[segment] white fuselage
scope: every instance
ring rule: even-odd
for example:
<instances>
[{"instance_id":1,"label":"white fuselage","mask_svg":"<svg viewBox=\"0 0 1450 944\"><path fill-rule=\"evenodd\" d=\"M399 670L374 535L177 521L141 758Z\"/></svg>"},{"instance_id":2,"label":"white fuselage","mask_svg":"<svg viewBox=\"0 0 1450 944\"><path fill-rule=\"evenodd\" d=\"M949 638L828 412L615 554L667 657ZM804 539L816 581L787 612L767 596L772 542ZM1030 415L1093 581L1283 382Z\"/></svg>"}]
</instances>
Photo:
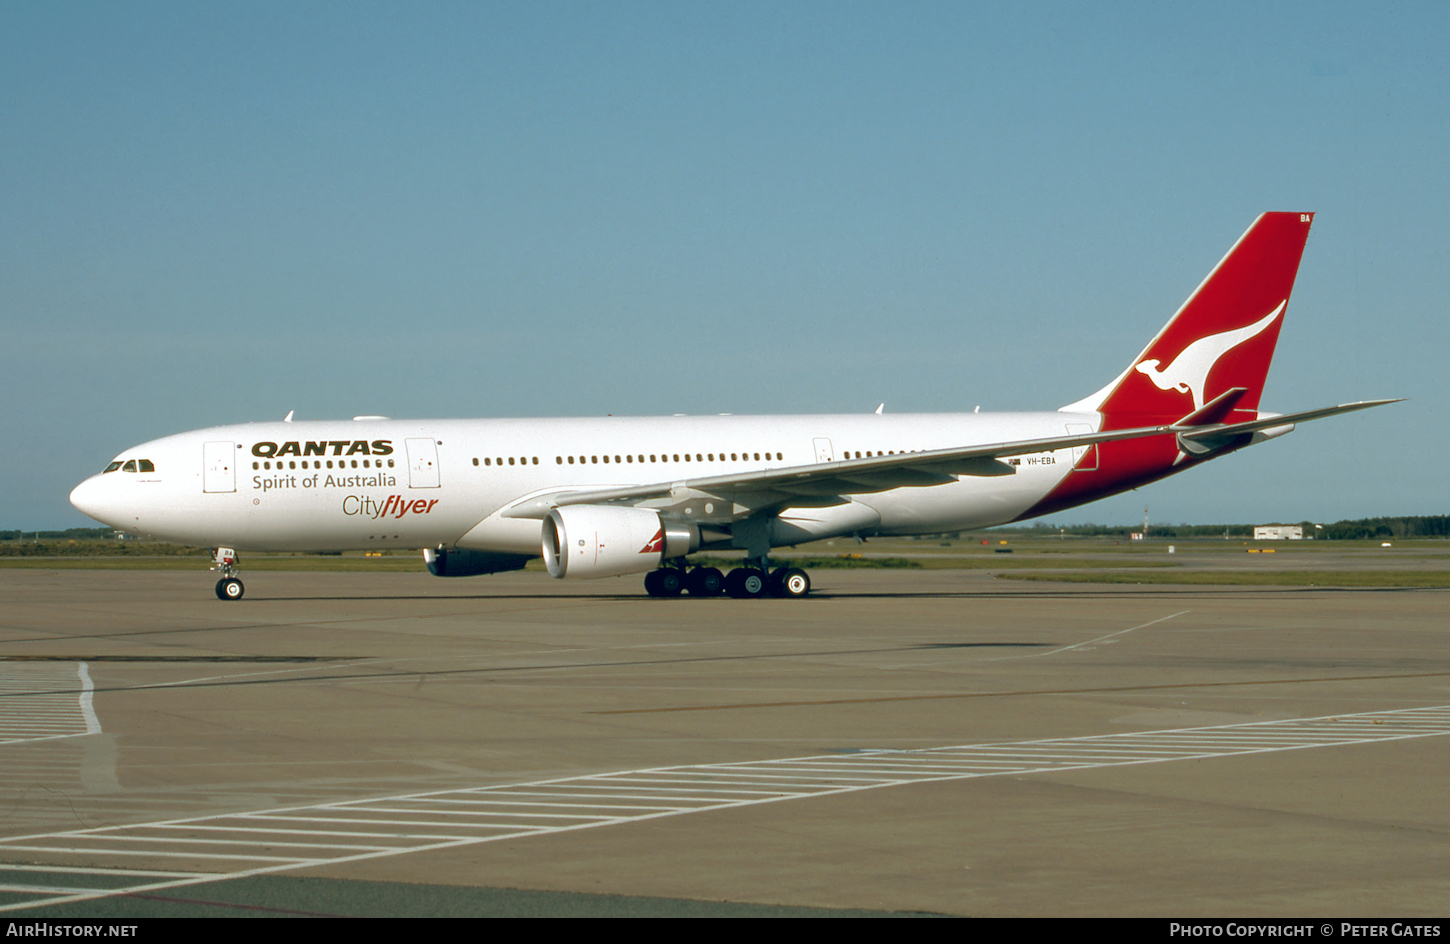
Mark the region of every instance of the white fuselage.
<instances>
[{"instance_id":1,"label":"white fuselage","mask_svg":"<svg viewBox=\"0 0 1450 944\"><path fill-rule=\"evenodd\" d=\"M441 547L539 555L540 520L502 515L509 507L538 494L647 485L879 455L1059 436L1098 430L1098 414L1044 413L571 418L474 420L373 420L259 423L212 428L158 439L122 452L116 462L147 460L153 471L117 470L92 476L75 489L71 499L80 510L118 529L195 546L224 546L244 550L339 550ZM907 535L984 527L1014 520L1044 498L1071 470L1080 448L1015 457L1013 475L961 476L959 481L925 487L906 487L852 496L853 513L815 513L810 538L846 533ZM707 526L710 520L701 506L688 511Z\"/></svg>"}]
</instances>

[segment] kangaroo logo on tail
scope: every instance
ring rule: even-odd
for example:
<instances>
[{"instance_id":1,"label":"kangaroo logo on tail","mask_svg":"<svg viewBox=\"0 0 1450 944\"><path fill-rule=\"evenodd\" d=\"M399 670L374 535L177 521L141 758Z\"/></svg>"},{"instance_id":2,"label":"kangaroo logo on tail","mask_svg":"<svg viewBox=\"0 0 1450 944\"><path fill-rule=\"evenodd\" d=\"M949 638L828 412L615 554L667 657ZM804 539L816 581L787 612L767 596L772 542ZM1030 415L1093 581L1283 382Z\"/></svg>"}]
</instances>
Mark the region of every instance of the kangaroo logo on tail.
<instances>
[{"instance_id":1,"label":"kangaroo logo on tail","mask_svg":"<svg viewBox=\"0 0 1450 944\"><path fill-rule=\"evenodd\" d=\"M1136 365L1135 369L1149 378L1159 389L1191 394L1195 411L1204 407L1204 390L1209 375L1221 357L1232 349L1263 332L1283 313L1287 303L1286 299L1259 321L1244 327L1202 337L1185 347L1166 368L1159 369L1159 360L1155 358L1146 359Z\"/></svg>"}]
</instances>

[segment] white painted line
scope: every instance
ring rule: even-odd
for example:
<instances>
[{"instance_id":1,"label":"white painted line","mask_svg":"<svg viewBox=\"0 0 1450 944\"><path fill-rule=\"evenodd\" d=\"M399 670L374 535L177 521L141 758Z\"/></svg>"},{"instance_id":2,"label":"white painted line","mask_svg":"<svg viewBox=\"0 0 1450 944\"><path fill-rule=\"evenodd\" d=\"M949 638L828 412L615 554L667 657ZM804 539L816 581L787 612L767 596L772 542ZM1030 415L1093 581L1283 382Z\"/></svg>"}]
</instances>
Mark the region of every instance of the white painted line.
<instances>
[{"instance_id":1,"label":"white painted line","mask_svg":"<svg viewBox=\"0 0 1450 944\"><path fill-rule=\"evenodd\" d=\"M203 838L191 838L171 836L143 836L129 835L118 837L93 835L88 838L92 841L99 841L133 843L167 843L205 845L230 845L274 847L327 848L349 849L366 848L381 850L398 848L395 846L327 843L315 842L310 843L248 839L228 839L219 837ZM198 855L205 858L210 855L193 849L183 851L184 855ZM116 852L131 850L112 849Z\"/></svg>"},{"instance_id":2,"label":"white painted line","mask_svg":"<svg viewBox=\"0 0 1450 944\"><path fill-rule=\"evenodd\" d=\"M465 809L442 811L449 815L461 817L527 817L543 819L550 818L578 820L579 819L616 819L616 816L603 815L503 811ZM441 811L435 810L422 811L393 807L374 807L368 806L362 812L380 812L421 815L438 815ZM411 820L403 820L399 822L411 822ZM461 825L471 825L465 822Z\"/></svg>"},{"instance_id":3,"label":"white painted line","mask_svg":"<svg viewBox=\"0 0 1450 944\"><path fill-rule=\"evenodd\" d=\"M1181 611L1176 613L1079 643L1037 652L997 657L985 661L1001 661L1016 659L1048 656L1092 646L1097 643L1158 624L1185 615L1192 611Z\"/></svg>"},{"instance_id":4,"label":"white painted line","mask_svg":"<svg viewBox=\"0 0 1450 944\"><path fill-rule=\"evenodd\" d=\"M302 666L241 673L237 673L195 678L155 684L146 687L155 689L184 686L223 680L279 675L308 671L316 671L321 667L316 664L307 664ZM347 662L327 662L324 667L330 671L350 667L375 664L384 660L377 658L370 658Z\"/></svg>"},{"instance_id":5,"label":"white painted line","mask_svg":"<svg viewBox=\"0 0 1450 944\"><path fill-rule=\"evenodd\" d=\"M512 829L512 825L480 823L465 823L454 821L437 821L393 820L377 818L311 817L296 815L287 815L275 814L270 817L288 822L315 822L332 824L343 823L354 823L377 826L382 825L450 827L456 829ZM457 835L449 837L449 840L458 839Z\"/></svg>"},{"instance_id":6,"label":"white painted line","mask_svg":"<svg viewBox=\"0 0 1450 944\"><path fill-rule=\"evenodd\" d=\"M92 704L94 688L85 662L12 662L0 660L0 707L0 745L38 741L100 733L102 729Z\"/></svg>"},{"instance_id":7,"label":"white painted line","mask_svg":"<svg viewBox=\"0 0 1450 944\"><path fill-rule=\"evenodd\" d=\"M649 785L651 789L676 791L696 797L703 801L716 802L737 797L748 799L754 797L778 795L797 791L770 788L770 785L762 785L766 789L750 789L733 786L717 786L718 781L702 778L695 784L683 779L653 780L645 778L628 778L625 782L634 785ZM660 786L660 782L667 783L685 783L689 786L675 787Z\"/></svg>"},{"instance_id":8,"label":"white painted line","mask_svg":"<svg viewBox=\"0 0 1450 944\"><path fill-rule=\"evenodd\" d=\"M1450 705L1318 718L910 750L879 750L760 761L623 771L525 783L296 806L237 814L225 814L0 839L0 853L37 852L87 859L97 855L117 857L144 855L179 863L214 862L226 870L213 874L181 871L176 877L101 890L49 893L34 885L36 899L0 906L0 911L197 884L210 881L626 823L896 786L1016 774L1047 773L1374 743L1450 734ZM265 856L213 851L218 847L286 847L317 852L310 856ZM298 842L225 838L227 834L253 836L259 833L286 833ZM179 838L155 832L212 831L216 838ZM153 848L103 848L110 843L150 844ZM274 863L252 867L224 866L228 861ZM440 829L443 835L418 831L419 827ZM54 864L54 871L81 871ZM37 867L11 864L14 871Z\"/></svg>"},{"instance_id":9,"label":"white painted line","mask_svg":"<svg viewBox=\"0 0 1450 944\"><path fill-rule=\"evenodd\" d=\"M5 892L29 894L68 895L85 895L93 893L106 893L108 889L81 887L11 885L0 883L0 892Z\"/></svg>"},{"instance_id":10,"label":"white painted line","mask_svg":"<svg viewBox=\"0 0 1450 944\"><path fill-rule=\"evenodd\" d=\"M268 856L180 852L173 850L125 849L111 849L76 847L58 847L15 845L7 845L6 848L33 852L62 853L78 853L94 855L137 855L160 856L195 860L214 859L285 862L294 862L298 859L279 856ZM193 884L190 880L173 883L163 883L159 886L146 887L172 887L176 885ZM10 910L11 906L0 906L0 910ZM119 894L128 890L119 889L114 892Z\"/></svg>"},{"instance_id":11,"label":"white painted line","mask_svg":"<svg viewBox=\"0 0 1450 944\"><path fill-rule=\"evenodd\" d=\"M406 802L419 803L446 803L468 805L493 806L560 807L565 808L580 808L582 804L572 804L547 801L510 801L490 799L447 798L426 797L426 798L408 798ZM640 810L666 810L672 807L589 803L586 808L593 809Z\"/></svg>"},{"instance_id":12,"label":"white painted line","mask_svg":"<svg viewBox=\"0 0 1450 944\"><path fill-rule=\"evenodd\" d=\"M680 803L695 802L712 805L719 800L715 797L702 797L695 799L690 796L675 795L667 796L660 794L638 794L631 792L622 792L622 787L615 788L605 784L597 785L586 783L569 784L580 791L591 791L577 793L554 789L552 784L541 784L538 795L551 797L562 796L575 796L587 799L637 799L669 801L672 805L666 809L672 809Z\"/></svg>"},{"instance_id":13,"label":"white painted line","mask_svg":"<svg viewBox=\"0 0 1450 944\"><path fill-rule=\"evenodd\" d=\"M231 825L221 826L186 824L169 824L150 827L159 830L207 831L267 834L315 835L366 838L383 838L397 840L419 839L430 840L447 840L455 837L445 835L421 833L375 832L344 830L299 829L280 827L248 827Z\"/></svg>"},{"instance_id":14,"label":"white painted line","mask_svg":"<svg viewBox=\"0 0 1450 944\"><path fill-rule=\"evenodd\" d=\"M81 693L79 699L79 707L86 726L86 734L92 734L101 733L101 725L94 711L93 704L94 685L88 673L88 663L83 661L78 663L78 677L81 684Z\"/></svg>"},{"instance_id":15,"label":"white painted line","mask_svg":"<svg viewBox=\"0 0 1450 944\"><path fill-rule=\"evenodd\" d=\"M62 873L108 875L129 875L149 877L178 878L195 877L198 873L188 872L114 868L93 868L77 866L54 866L34 864L18 864L0 863L0 870L26 872Z\"/></svg>"},{"instance_id":16,"label":"white painted line","mask_svg":"<svg viewBox=\"0 0 1450 944\"><path fill-rule=\"evenodd\" d=\"M724 789L693 789L685 787L660 786L660 781L644 777L620 777L619 782L630 787L646 786L652 790L697 796L710 802L715 802L722 798L738 795L747 797L773 795L779 792L770 790ZM577 785L588 790L593 784L586 783ZM663 782L683 782L679 780L667 780ZM609 789L608 785L604 785L599 789Z\"/></svg>"}]
</instances>

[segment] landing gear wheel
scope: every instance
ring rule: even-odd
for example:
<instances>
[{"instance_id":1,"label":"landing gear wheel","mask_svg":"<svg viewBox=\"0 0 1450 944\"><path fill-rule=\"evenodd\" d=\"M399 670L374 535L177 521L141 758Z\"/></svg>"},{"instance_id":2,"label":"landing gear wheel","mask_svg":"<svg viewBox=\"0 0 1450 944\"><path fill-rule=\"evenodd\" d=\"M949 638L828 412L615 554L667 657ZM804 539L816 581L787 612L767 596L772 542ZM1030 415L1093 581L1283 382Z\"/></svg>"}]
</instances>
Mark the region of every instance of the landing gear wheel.
<instances>
[{"instance_id":1,"label":"landing gear wheel","mask_svg":"<svg viewBox=\"0 0 1450 944\"><path fill-rule=\"evenodd\" d=\"M686 579L686 588L691 595L708 597L720 595L724 590L725 578L721 571L712 567L698 567L691 571Z\"/></svg>"},{"instance_id":2,"label":"landing gear wheel","mask_svg":"<svg viewBox=\"0 0 1450 944\"><path fill-rule=\"evenodd\" d=\"M755 568L746 567L732 570L726 579L726 592L733 598L759 598L765 595L768 588L768 579L765 572Z\"/></svg>"},{"instance_id":3,"label":"landing gear wheel","mask_svg":"<svg viewBox=\"0 0 1450 944\"><path fill-rule=\"evenodd\" d=\"M217 582L215 589L218 598L225 601L239 600L243 595L244 589L243 583L237 578L223 578Z\"/></svg>"},{"instance_id":4,"label":"landing gear wheel","mask_svg":"<svg viewBox=\"0 0 1450 944\"><path fill-rule=\"evenodd\" d=\"M244 592L243 583L235 577L238 572L237 555L235 549L224 547L218 547L213 550L214 572L219 572L220 578L215 587L216 596L221 600L228 601L240 599Z\"/></svg>"},{"instance_id":5,"label":"landing gear wheel","mask_svg":"<svg viewBox=\"0 0 1450 944\"><path fill-rule=\"evenodd\" d=\"M684 581L680 572L672 568L664 568L649 572L645 578L645 589L650 596L657 597L672 597L680 594L684 586Z\"/></svg>"},{"instance_id":6,"label":"landing gear wheel","mask_svg":"<svg viewBox=\"0 0 1450 944\"><path fill-rule=\"evenodd\" d=\"M803 570L796 568L782 568L772 575L772 589L775 595L784 598L803 598L810 592L811 583L808 574Z\"/></svg>"}]
</instances>

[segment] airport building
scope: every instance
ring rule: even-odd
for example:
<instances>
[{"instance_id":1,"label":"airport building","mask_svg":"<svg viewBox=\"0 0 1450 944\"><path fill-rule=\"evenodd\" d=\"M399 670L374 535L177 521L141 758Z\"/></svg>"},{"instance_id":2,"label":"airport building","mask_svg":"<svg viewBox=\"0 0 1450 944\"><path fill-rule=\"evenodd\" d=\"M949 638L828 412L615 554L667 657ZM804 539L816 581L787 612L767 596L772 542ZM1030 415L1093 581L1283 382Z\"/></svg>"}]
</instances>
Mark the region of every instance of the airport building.
<instances>
[{"instance_id":1,"label":"airport building","mask_svg":"<svg viewBox=\"0 0 1450 944\"><path fill-rule=\"evenodd\" d=\"M1291 525L1285 526L1278 525L1274 526L1255 526L1254 531L1254 540L1303 540L1303 528L1299 525Z\"/></svg>"}]
</instances>

